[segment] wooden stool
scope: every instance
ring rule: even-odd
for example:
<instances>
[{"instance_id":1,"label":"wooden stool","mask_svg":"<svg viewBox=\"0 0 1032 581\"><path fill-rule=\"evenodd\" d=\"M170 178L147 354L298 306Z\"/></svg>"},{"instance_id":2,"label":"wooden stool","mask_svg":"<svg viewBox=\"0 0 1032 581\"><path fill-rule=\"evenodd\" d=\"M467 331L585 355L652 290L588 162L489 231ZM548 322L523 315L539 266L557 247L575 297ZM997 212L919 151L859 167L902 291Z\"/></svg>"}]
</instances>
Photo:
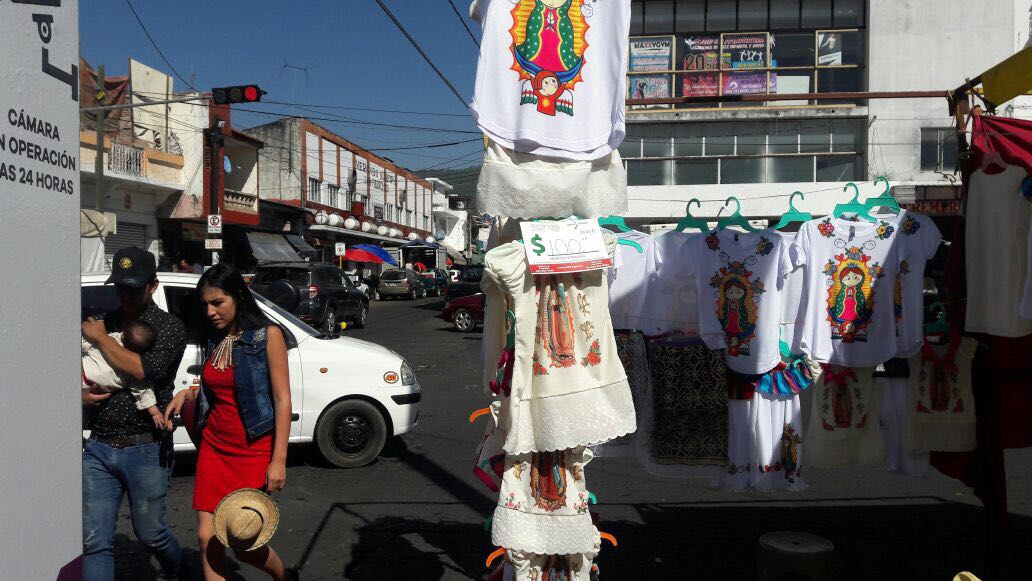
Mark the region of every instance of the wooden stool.
<instances>
[{"instance_id":1,"label":"wooden stool","mask_svg":"<svg viewBox=\"0 0 1032 581\"><path fill-rule=\"evenodd\" d=\"M835 547L831 541L809 533L789 531L776 531L763 534L758 541L757 566L757 580L762 581L828 581L832 579L832 558Z\"/></svg>"}]
</instances>

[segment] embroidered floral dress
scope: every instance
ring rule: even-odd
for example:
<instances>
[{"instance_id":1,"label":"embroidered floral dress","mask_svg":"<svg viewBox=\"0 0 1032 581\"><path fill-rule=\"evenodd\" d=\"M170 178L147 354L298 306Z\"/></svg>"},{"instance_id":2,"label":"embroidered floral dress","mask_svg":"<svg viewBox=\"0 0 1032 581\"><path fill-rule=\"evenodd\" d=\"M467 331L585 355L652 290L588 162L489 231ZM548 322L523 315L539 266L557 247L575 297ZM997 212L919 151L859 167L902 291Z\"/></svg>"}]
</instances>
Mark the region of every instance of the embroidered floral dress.
<instances>
[{"instance_id":1,"label":"embroidered floral dress","mask_svg":"<svg viewBox=\"0 0 1032 581\"><path fill-rule=\"evenodd\" d=\"M491 250L485 258L485 275L481 285L486 295L484 338L485 386L496 380L497 365L506 345L505 312L510 309L515 315L515 341L510 392L502 405L500 425L506 433L504 449L509 455L563 450L602 443L634 431L636 427L634 406L628 381L618 355L608 308L608 288L603 270L559 275L534 276L530 274L522 243L512 242ZM615 247L615 238L607 234L607 243L611 253Z\"/></svg>"}]
</instances>

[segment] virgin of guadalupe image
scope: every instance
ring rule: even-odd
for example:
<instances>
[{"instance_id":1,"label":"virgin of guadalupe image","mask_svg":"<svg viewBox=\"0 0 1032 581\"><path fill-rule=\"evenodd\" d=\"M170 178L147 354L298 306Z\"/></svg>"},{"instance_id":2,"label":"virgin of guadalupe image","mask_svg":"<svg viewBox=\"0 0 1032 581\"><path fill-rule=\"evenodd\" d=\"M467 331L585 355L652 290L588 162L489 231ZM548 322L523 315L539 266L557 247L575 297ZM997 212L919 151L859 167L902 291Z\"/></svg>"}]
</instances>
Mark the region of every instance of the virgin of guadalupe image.
<instances>
[{"instance_id":1,"label":"virgin of guadalupe image","mask_svg":"<svg viewBox=\"0 0 1032 581\"><path fill-rule=\"evenodd\" d=\"M749 343L754 334L756 327L755 303L753 297L753 293L746 278L733 275L727 275L720 287L717 306L718 310L718 318L725 333L728 354L733 356L750 354Z\"/></svg>"},{"instance_id":2,"label":"virgin of guadalupe image","mask_svg":"<svg viewBox=\"0 0 1032 581\"><path fill-rule=\"evenodd\" d=\"M569 299L564 286L553 277L538 277L539 307L538 333L541 344L551 360L551 367L566 368L576 364L575 347L575 328Z\"/></svg>"},{"instance_id":3,"label":"virgin of guadalupe image","mask_svg":"<svg viewBox=\"0 0 1032 581\"><path fill-rule=\"evenodd\" d=\"M564 452L560 451L533 453L531 460L531 493L535 501L535 506L550 511L555 511L566 505L566 470L564 456Z\"/></svg>"},{"instance_id":4,"label":"virgin of guadalupe image","mask_svg":"<svg viewBox=\"0 0 1032 581\"><path fill-rule=\"evenodd\" d=\"M567 93L579 82L587 45L585 38L588 25L581 9L584 0L519 0L512 12L513 26L510 32L514 41L512 47L514 59L513 70L519 72L525 87L522 93L521 104L533 103L538 105L538 112L554 116L557 110L573 116L572 100ZM542 106L543 98L547 102Z\"/></svg>"},{"instance_id":5,"label":"virgin of guadalupe image","mask_svg":"<svg viewBox=\"0 0 1032 581\"><path fill-rule=\"evenodd\" d=\"M833 327L832 339L841 339L844 343L865 342L867 337L866 326L870 322L873 312L873 305L870 298L871 290L868 274L860 263L847 262L842 265L834 276L834 282L829 291L829 319Z\"/></svg>"}]
</instances>

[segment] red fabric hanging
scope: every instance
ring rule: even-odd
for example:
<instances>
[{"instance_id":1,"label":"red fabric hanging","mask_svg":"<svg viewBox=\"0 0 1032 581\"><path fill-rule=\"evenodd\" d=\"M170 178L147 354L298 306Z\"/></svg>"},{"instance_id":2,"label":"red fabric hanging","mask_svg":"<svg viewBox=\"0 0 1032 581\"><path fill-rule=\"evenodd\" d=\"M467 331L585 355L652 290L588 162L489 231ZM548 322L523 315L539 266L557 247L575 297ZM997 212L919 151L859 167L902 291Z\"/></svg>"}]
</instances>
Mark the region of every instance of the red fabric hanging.
<instances>
[{"instance_id":1,"label":"red fabric hanging","mask_svg":"<svg viewBox=\"0 0 1032 581\"><path fill-rule=\"evenodd\" d=\"M973 117L972 134L972 148L983 154L989 151L997 151L1006 163L1022 167L1032 175L1032 121L1010 118L983 115Z\"/></svg>"}]
</instances>

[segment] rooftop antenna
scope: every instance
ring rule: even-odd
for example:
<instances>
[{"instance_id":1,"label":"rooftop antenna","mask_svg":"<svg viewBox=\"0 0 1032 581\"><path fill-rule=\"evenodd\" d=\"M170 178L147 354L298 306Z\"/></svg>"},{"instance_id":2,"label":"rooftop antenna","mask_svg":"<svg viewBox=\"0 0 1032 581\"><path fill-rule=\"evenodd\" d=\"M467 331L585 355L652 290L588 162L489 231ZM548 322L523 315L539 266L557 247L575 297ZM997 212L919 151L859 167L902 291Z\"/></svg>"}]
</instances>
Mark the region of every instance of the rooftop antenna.
<instances>
[{"instance_id":1,"label":"rooftop antenna","mask_svg":"<svg viewBox=\"0 0 1032 581\"><path fill-rule=\"evenodd\" d=\"M305 79L305 85L307 89L309 79L307 66L288 64L286 60L284 60L283 70L292 69L291 99L291 102L296 103L296 84L297 74L300 70L304 73Z\"/></svg>"}]
</instances>

